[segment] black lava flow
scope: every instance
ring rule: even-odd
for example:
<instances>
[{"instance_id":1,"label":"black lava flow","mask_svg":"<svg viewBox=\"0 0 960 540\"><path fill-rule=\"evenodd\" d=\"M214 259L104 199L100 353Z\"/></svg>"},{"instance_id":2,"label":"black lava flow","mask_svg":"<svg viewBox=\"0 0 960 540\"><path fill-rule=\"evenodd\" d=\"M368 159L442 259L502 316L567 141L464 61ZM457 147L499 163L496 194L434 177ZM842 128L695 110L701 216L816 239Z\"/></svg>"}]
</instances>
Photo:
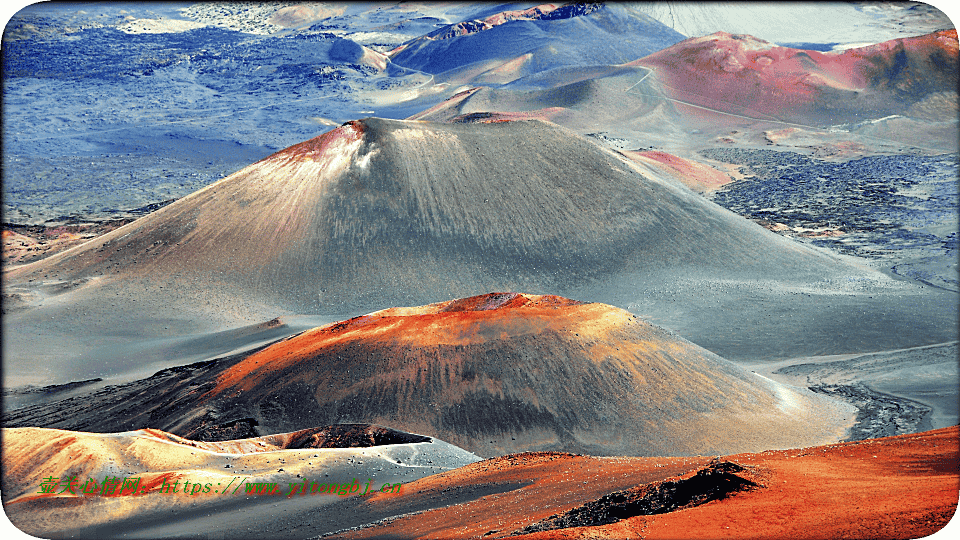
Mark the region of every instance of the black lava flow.
<instances>
[{"instance_id":1,"label":"black lava flow","mask_svg":"<svg viewBox=\"0 0 960 540\"><path fill-rule=\"evenodd\" d=\"M840 230L844 235L811 239L812 243L852 255L876 259L891 255L905 249L922 249L929 255L950 255L957 251L957 232L937 233L936 225L955 223L958 210L958 155L954 154L933 156L903 155L866 157L845 162L830 162L811 158L798 153L768 150L718 149L702 150L704 157L738 165L745 178L715 193L712 201L734 212L759 222L774 222L793 227Z\"/></svg>"}]
</instances>

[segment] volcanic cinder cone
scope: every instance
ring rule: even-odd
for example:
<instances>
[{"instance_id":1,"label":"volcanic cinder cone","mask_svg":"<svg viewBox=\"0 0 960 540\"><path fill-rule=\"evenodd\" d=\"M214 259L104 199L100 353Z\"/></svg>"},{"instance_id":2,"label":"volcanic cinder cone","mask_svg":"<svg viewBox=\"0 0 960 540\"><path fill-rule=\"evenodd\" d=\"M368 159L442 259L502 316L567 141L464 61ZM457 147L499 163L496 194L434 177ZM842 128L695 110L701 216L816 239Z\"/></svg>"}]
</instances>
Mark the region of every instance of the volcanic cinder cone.
<instances>
[{"instance_id":1,"label":"volcanic cinder cone","mask_svg":"<svg viewBox=\"0 0 960 540\"><path fill-rule=\"evenodd\" d=\"M573 65L594 65L627 62L678 42L685 37L661 23L645 16L638 16L621 5L611 3L587 5L568 4L563 6L546 4L524 11L492 13L483 20L465 21L450 25L407 42L388 53L392 62L401 66L444 76L460 77L464 74L485 72L504 83L525 75Z\"/></svg>"},{"instance_id":2,"label":"volcanic cinder cone","mask_svg":"<svg viewBox=\"0 0 960 540\"><path fill-rule=\"evenodd\" d=\"M832 125L875 119L894 114L916 114L915 108L922 109L926 100L943 100L947 95L955 104L958 79L958 45L956 28L916 37L896 39L874 45L837 52L822 52L781 47L751 36L719 32L706 36L689 39L628 64L654 68L658 79L665 85L672 96L706 108L758 118Z\"/></svg>"},{"instance_id":3,"label":"volcanic cinder cone","mask_svg":"<svg viewBox=\"0 0 960 540\"><path fill-rule=\"evenodd\" d=\"M162 429L185 437L212 440L235 437L237 424L247 425L247 436L294 431L311 426L341 423L373 423L436 437L483 456L530 450L557 450L605 455L679 455L728 453L838 441L853 421L853 408L807 390L786 386L749 372L669 332L606 304L578 302L555 296L493 293L418 307L388 309L310 330L243 358L195 368L195 375L157 376L123 387L37 408L14 411L5 419L8 425L28 425L97 431L117 431L137 426Z\"/></svg>"},{"instance_id":4,"label":"volcanic cinder cone","mask_svg":"<svg viewBox=\"0 0 960 540\"><path fill-rule=\"evenodd\" d=\"M743 309L741 290L721 301L702 284L704 279L746 283L775 280L807 284L837 277L873 280L888 278L772 233L703 199L675 182L557 126L543 121L447 124L369 119L350 123L278 153L111 233L36 263L9 269L5 274L4 353L7 377L54 382L122 373L133 365L173 363L206 358L198 348L189 357L157 353L178 348L181 340L291 314L320 315L328 322L390 306L423 304L500 290L519 290L604 302L622 307L654 301L654 309L643 313L697 341L689 332L710 332L713 343L746 343L764 355L763 343L798 355L797 340L782 331L805 333L797 324L823 324L828 341L842 323L818 310L850 308L869 329L856 345L876 347L876 339L940 340L938 321L901 334L888 331L901 323L915 327L922 311L898 296L896 307L864 308L861 301L790 303L805 308L789 327L766 328L747 322L736 326L762 329L756 337L734 332L730 311L769 319L757 309ZM677 303L681 278L688 298ZM209 359L232 350L207 350Z\"/></svg>"},{"instance_id":5,"label":"volcanic cinder cone","mask_svg":"<svg viewBox=\"0 0 960 540\"><path fill-rule=\"evenodd\" d=\"M207 397L226 396L224 408L240 407L261 422L261 429L282 431L315 415L330 421L368 421L431 434L483 456L526 450L561 450L601 454L652 455L714 454L810 444L839 439L852 411L804 390L786 387L746 371L677 336L610 305L586 304L558 297L505 293L490 294L415 308L389 309L310 331L254 354L222 373ZM310 392L316 405L308 411L282 408L290 393Z\"/></svg>"},{"instance_id":6,"label":"volcanic cinder cone","mask_svg":"<svg viewBox=\"0 0 960 540\"><path fill-rule=\"evenodd\" d=\"M54 275L65 281L100 275L109 280L169 281L171 287L206 290L239 289L244 296L282 303L298 313L341 313L444 296L451 298L498 289L562 292L585 282L599 280L629 266L632 271L651 271L695 266L729 270L752 266L784 275L783 265L804 264L803 272L836 270L838 262L781 238L657 177L642 172L627 160L550 123L538 121L448 125L373 119L351 123L273 155L213 185L79 248L9 272L10 279Z\"/></svg>"},{"instance_id":7,"label":"volcanic cinder cone","mask_svg":"<svg viewBox=\"0 0 960 540\"><path fill-rule=\"evenodd\" d=\"M658 455L711 454L811 444L840 438L852 410L804 390L786 387L746 371L664 329L652 325L623 310L604 304L578 302L559 297L505 293L490 294L415 308L388 309L304 333L259 352L223 372L204 399L222 396L223 416L254 416L265 431L284 431L316 415L328 422L370 421L436 436L480 455L496 455L525 450L560 450L612 455ZM310 409L286 409L284 403L307 401ZM299 399L306 391L313 399Z\"/></svg>"}]
</instances>

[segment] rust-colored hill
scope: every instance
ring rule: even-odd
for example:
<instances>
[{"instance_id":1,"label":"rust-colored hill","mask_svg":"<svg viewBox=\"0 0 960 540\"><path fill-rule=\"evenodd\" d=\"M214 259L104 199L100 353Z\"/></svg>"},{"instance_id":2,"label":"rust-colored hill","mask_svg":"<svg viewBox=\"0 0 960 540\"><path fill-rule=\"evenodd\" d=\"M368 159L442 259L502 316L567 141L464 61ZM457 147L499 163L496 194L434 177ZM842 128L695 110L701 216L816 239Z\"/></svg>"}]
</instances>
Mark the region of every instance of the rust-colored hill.
<instances>
[{"instance_id":1,"label":"rust-colored hill","mask_svg":"<svg viewBox=\"0 0 960 540\"><path fill-rule=\"evenodd\" d=\"M916 37L897 39L874 45L837 52L821 52L780 47L748 35L720 32L707 36L688 39L629 64L655 68L657 77L673 97L707 108L764 119L832 125L860 122L896 114L905 114L913 105L921 109L925 100L937 100L949 94L955 102L958 72L958 45L956 28Z\"/></svg>"},{"instance_id":2,"label":"rust-colored hill","mask_svg":"<svg viewBox=\"0 0 960 540\"><path fill-rule=\"evenodd\" d=\"M135 383L51 404L11 411L4 421L11 426L39 426L102 432L148 427L206 441L293 431L313 426L340 423L373 423L439 438L484 457L531 450L555 450L603 455L673 455L718 454L839 441L853 422L854 408L808 390L783 385L743 369L671 333L610 305L577 302L554 296L496 293L419 307L388 309L311 330L240 358L169 371Z\"/></svg>"}]
</instances>

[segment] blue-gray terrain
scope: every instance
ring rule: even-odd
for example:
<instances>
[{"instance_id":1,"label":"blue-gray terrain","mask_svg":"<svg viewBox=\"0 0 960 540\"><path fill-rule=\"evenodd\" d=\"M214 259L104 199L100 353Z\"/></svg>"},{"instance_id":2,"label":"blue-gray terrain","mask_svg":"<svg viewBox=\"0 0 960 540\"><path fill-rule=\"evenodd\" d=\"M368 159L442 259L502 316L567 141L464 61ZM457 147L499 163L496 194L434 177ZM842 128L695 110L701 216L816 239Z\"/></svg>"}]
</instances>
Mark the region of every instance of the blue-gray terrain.
<instances>
[{"instance_id":1,"label":"blue-gray terrain","mask_svg":"<svg viewBox=\"0 0 960 540\"><path fill-rule=\"evenodd\" d=\"M560 9L541 20L513 20L485 31L425 40L419 35L449 32L463 23L519 6L486 4L422 7L420 11L360 4L343 5L339 11L292 19L283 16L293 3L258 4L118 3L82 4L54 3L32 5L15 14L3 34L3 116L4 222L23 224L130 216L129 210L180 197L283 148L318 135L343 122L370 115L400 119L427 108L454 94L456 87L445 87L424 97L416 92L433 81L433 74L483 60L534 56L528 71L540 72L551 68L628 62L685 38L660 22L613 5L581 10ZM409 48L379 65L359 57L386 52L409 40Z\"/></svg>"},{"instance_id":2,"label":"blue-gray terrain","mask_svg":"<svg viewBox=\"0 0 960 540\"><path fill-rule=\"evenodd\" d=\"M811 243L843 253L878 261L883 267L931 286L957 291L957 192L958 162L956 154L932 155L879 155L839 162L820 160L797 153L766 150L721 149L702 150L703 155L739 166L744 179L714 194L713 200L726 208L767 225L781 224L790 227L790 234L809 238Z\"/></svg>"},{"instance_id":3,"label":"blue-gray terrain","mask_svg":"<svg viewBox=\"0 0 960 540\"><path fill-rule=\"evenodd\" d=\"M211 26L161 33L126 33L116 27L125 20L122 14L104 19L88 15L78 25L66 16L79 7L68 5L30 7L18 14L6 28L3 44L4 219L9 222L38 223L63 216L101 218L156 202L181 197L279 149L313 137L349 119L370 113L360 92L367 88L399 88L420 84L426 78L410 70L391 69L392 76L353 61L347 41L326 31L305 29L293 35L273 37ZM147 4L153 10L163 5Z\"/></svg>"},{"instance_id":4,"label":"blue-gray terrain","mask_svg":"<svg viewBox=\"0 0 960 540\"><path fill-rule=\"evenodd\" d=\"M812 435L833 442L914 432L957 423L958 219L957 37L942 12L915 4L572 3L568 4L338 3L49 3L31 5L14 16L3 32L3 426L102 432L161 429L175 436L216 441L266 435L343 423L398 425L435 440L414 466L436 468L448 449L441 440L488 455L534 450L637 452L671 455L807 446ZM389 504L372 513L364 500L326 520L313 502L163 507L113 521L77 530L95 498L11 499L5 489L3 505L42 521L41 536L213 536L231 519L253 532L299 538L397 517ZM858 104L896 88L904 65L922 66L923 99L880 114ZM731 107L751 85L775 94L800 82L826 98L777 102L784 115L759 116L752 107ZM824 68L839 50L861 46L852 65L888 65L876 81L842 80ZM71 450L50 439L40 451L64 467L29 474L80 475ZM32 457L4 434L4 488ZM258 451L278 474L294 474L286 449ZM532 294L538 307L509 319L497 317L497 306L526 305ZM414 513L454 504L461 495L439 494ZM727 73L743 71L745 85L714 84ZM804 49L764 56L777 42ZM702 80L671 77L671 71L712 74ZM821 62L775 65L792 54ZM411 447L386 465L406 468ZM463 497L500 496L466 486ZM556 322L565 305L576 325ZM110 473L123 465L102 458ZM803 420L793 429L778 417ZM314 472L330 464L305 461ZM698 91L718 99L695 102ZM613 419L638 422L622 429ZM438 436L438 425L458 438Z\"/></svg>"}]
</instances>

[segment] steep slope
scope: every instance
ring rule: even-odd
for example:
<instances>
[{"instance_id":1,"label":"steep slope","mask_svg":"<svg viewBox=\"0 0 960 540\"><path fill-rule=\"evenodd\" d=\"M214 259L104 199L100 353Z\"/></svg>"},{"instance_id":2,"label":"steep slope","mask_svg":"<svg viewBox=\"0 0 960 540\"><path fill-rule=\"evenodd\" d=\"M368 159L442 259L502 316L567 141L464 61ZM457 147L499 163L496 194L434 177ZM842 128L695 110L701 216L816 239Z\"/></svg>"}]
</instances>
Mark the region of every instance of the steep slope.
<instances>
[{"instance_id":1,"label":"steep slope","mask_svg":"<svg viewBox=\"0 0 960 540\"><path fill-rule=\"evenodd\" d=\"M672 333L608 305L582 303L554 296L493 293L425 306L388 309L311 330L241 358L155 376L108 392L96 392L59 403L14 411L4 419L7 426L27 425L112 432L142 425L205 441L283 432L336 423L373 423L437 437L485 457L530 450L556 450L604 455L671 455L716 454L838 441L852 422L854 408L803 389L782 385L738 367Z\"/></svg>"},{"instance_id":2,"label":"steep slope","mask_svg":"<svg viewBox=\"0 0 960 540\"><path fill-rule=\"evenodd\" d=\"M273 155L126 226L44 260L5 270L4 359L6 384L54 383L120 373L150 362L174 365L179 359L158 352L213 331L261 323L281 315L306 314L322 318L291 331L394 305L415 305L499 290L522 290L640 308L638 312L727 357L749 348L754 355L819 353L827 341L849 347L893 348L945 341L951 314L929 309L923 291L778 236L707 201L656 172L549 123L542 121L444 124L370 119L350 123ZM792 326L769 326L766 305L798 311ZM786 287L812 288L815 297L783 303ZM839 329L853 311L864 330ZM780 290L751 286L757 281L783 280ZM744 286L757 300L743 310ZM757 322L730 317L730 310ZM888 331L908 324L903 334ZM203 360L202 350L188 360Z\"/></svg>"},{"instance_id":3,"label":"steep slope","mask_svg":"<svg viewBox=\"0 0 960 540\"><path fill-rule=\"evenodd\" d=\"M194 279L241 287L247 297L281 298L299 312L331 312L329 306L395 304L440 295L462 296L464 290L499 288L510 283L561 292L587 280L597 280L633 263L635 272L704 265L719 271L755 267L774 276L853 271L846 264L772 234L555 125L539 121L445 125L373 119L351 123L265 159L209 187L82 246L31 265L10 269L6 276L17 283L42 276L67 282L80 279L166 281L188 289Z\"/></svg>"},{"instance_id":4,"label":"steep slope","mask_svg":"<svg viewBox=\"0 0 960 540\"><path fill-rule=\"evenodd\" d=\"M703 37L689 39L629 64L654 68L658 79L667 86L672 97L712 109L764 119L832 125L859 122L907 112L910 107L946 93L956 98L958 70L958 46L956 29L950 29L916 37L897 39L874 45L837 52L822 52L781 47L748 35L737 35L720 32Z\"/></svg>"}]
</instances>

